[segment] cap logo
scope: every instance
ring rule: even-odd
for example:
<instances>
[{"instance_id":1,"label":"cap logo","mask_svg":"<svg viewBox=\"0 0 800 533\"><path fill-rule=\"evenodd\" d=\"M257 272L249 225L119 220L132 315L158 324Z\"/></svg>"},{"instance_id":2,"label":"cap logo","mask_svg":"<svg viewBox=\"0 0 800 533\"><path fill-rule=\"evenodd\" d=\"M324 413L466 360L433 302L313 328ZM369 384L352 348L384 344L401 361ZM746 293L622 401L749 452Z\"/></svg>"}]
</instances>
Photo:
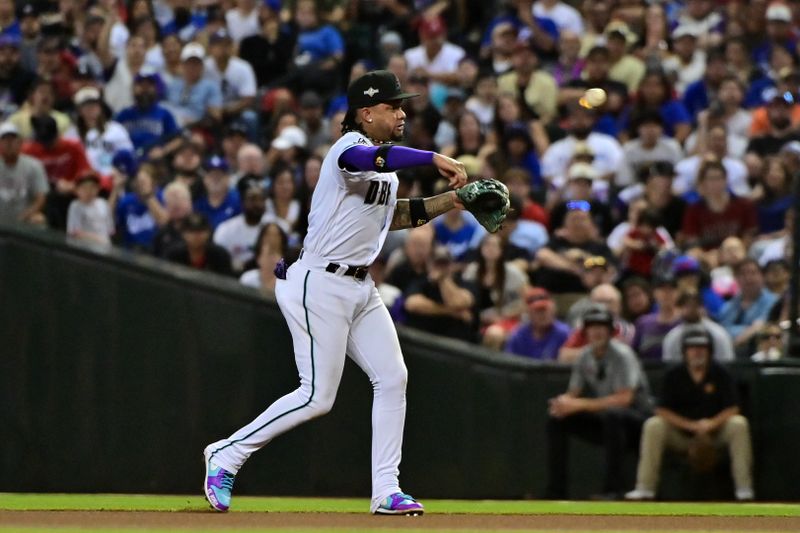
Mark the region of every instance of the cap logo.
<instances>
[{"instance_id":1,"label":"cap logo","mask_svg":"<svg viewBox=\"0 0 800 533\"><path fill-rule=\"evenodd\" d=\"M364 91L363 93L371 98L376 94L379 93L379 89L376 89L372 87L370 87L370 88Z\"/></svg>"}]
</instances>

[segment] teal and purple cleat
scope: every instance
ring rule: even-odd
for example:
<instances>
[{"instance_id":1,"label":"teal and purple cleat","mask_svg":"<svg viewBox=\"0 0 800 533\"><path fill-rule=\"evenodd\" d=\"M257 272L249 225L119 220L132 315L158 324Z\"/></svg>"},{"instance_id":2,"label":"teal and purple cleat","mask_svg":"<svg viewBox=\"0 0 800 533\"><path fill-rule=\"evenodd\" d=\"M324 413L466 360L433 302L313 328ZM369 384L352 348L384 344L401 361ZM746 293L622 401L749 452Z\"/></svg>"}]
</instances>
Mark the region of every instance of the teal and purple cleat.
<instances>
[{"instance_id":1,"label":"teal and purple cleat","mask_svg":"<svg viewBox=\"0 0 800 533\"><path fill-rule=\"evenodd\" d=\"M375 511L375 514L400 515L422 515L424 512L424 507L411 496L403 493L398 492L387 497L378 507Z\"/></svg>"},{"instance_id":2,"label":"teal and purple cleat","mask_svg":"<svg viewBox=\"0 0 800 533\"><path fill-rule=\"evenodd\" d=\"M208 449L204 453L204 459L206 470L204 481L204 493L207 500L213 509L217 511L224 512L228 511L230 505L235 474L221 467L213 464Z\"/></svg>"}]
</instances>

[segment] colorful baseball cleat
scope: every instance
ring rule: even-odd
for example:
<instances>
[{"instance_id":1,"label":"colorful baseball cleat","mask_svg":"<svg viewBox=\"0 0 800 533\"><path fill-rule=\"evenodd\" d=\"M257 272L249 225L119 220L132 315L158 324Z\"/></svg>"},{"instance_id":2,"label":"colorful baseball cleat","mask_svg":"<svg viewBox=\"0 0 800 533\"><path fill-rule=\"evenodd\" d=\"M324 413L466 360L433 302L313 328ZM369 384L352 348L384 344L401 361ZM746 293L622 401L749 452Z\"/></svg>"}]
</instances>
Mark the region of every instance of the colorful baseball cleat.
<instances>
[{"instance_id":1,"label":"colorful baseball cleat","mask_svg":"<svg viewBox=\"0 0 800 533\"><path fill-rule=\"evenodd\" d=\"M424 507L411 496L403 493L398 492L391 495L386 498L375 511L375 514L400 515L422 515L424 512Z\"/></svg>"},{"instance_id":2,"label":"colorful baseball cleat","mask_svg":"<svg viewBox=\"0 0 800 533\"><path fill-rule=\"evenodd\" d=\"M231 502L232 490L235 478L235 474L212 463L208 449L204 453L204 460L206 467L206 472L204 482L204 493L207 500L212 508L217 511L224 512L228 511Z\"/></svg>"}]
</instances>

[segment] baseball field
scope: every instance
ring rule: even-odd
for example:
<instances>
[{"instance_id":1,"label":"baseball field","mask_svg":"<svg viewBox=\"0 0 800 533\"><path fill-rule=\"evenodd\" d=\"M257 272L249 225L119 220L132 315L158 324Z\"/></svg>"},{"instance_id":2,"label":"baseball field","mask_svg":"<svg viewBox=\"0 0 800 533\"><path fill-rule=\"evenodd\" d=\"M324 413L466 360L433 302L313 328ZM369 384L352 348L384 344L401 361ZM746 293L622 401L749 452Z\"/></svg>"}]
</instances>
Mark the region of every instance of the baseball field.
<instances>
[{"instance_id":1,"label":"baseball field","mask_svg":"<svg viewBox=\"0 0 800 533\"><path fill-rule=\"evenodd\" d=\"M795 532L800 531L800 505L777 503L771 504L577 502L425 500L427 515L419 517L372 516L366 513L367 499L331 499L239 497L235 499L235 511L223 515L210 511L201 496L57 494L22 494L0 493L0 532L123 532L178 533L199 531L280 533L289 532L359 533L417 531L457 532L462 533L500 531L529 532L698 532Z\"/></svg>"}]
</instances>

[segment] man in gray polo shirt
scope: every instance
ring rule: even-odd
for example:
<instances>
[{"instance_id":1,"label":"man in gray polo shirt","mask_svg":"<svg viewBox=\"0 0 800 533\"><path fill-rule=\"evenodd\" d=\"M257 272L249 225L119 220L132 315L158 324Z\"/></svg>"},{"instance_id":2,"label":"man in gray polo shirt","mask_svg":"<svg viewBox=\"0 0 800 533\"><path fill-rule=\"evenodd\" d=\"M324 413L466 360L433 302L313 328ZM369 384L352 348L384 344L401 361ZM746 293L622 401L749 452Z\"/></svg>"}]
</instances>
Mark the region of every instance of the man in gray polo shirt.
<instances>
[{"instance_id":1,"label":"man in gray polo shirt","mask_svg":"<svg viewBox=\"0 0 800 533\"><path fill-rule=\"evenodd\" d=\"M20 153L21 141L17 128L12 124L7 122L0 125L0 223L26 222L45 223L42 211L45 201L45 196L49 188L44 168L39 160Z\"/></svg>"},{"instance_id":2,"label":"man in gray polo shirt","mask_svg":"<svg viewBox=\"0 0 800 533\"><path fill-rule=\"evenodd\" d=\"M614 329L613 316L603 304L594 304L583 314L583 326L588 344L573 365L568 391L549 401L549 419L547 425L548 471L549 476L546 497L552 499L567 499L568 437L572 435L605 446L606 470L602 498L620 499L625 482L620 468L626 447L635 447L644 421L651 413L651 402L647 380L636 355L627 345L612 338Z\"/></svg>"}]
</instances>

